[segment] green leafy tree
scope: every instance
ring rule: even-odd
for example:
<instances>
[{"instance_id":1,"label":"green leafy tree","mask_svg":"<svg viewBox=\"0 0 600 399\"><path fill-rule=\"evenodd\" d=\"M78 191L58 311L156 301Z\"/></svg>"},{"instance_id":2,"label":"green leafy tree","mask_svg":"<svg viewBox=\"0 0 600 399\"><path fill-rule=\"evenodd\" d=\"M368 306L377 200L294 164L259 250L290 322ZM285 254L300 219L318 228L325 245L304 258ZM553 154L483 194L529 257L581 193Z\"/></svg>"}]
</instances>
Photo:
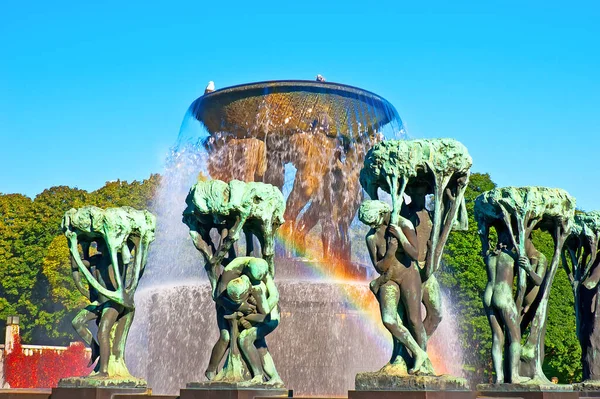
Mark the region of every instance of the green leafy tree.
<instances>
[{"instance_id":1,"label":"green leafy tree","mask_svg":"<svg viewBox=\"0 0 600 399\"><path fill-rule=\"evenodd\" d=\"M31 287L35 284L36 276L25 261L30 248L27 247L25 239L32 212L32 200L25 196L17 194L0 195L0 327L4 328L7 316L18 314L27 314L33 306L31 300ZM27 319L25 323L30 327Z\"/></svg>"},{"instance_id":2,"label":"green leafy tree","mask_svg":"<svg viewBox=\"0 0 600 399\"><path fill-rule=\"evenodd\" d=\"M465 353L465 370L472 374L473 380L485 380L491 369L491 331L483 307L481 296L487 283L487 276L481 253L481 245L477 231L477 225L474 219L473 212L475 198L482 193L496 187L488 174L473 173L465 193L465 199L469 221L469 230L464 232L453 231L446 244L443 260L443 267L440 274L440 283L450 295L459 323L460 340L463 348L470 348Z\"/></svg>"}]
</instances>

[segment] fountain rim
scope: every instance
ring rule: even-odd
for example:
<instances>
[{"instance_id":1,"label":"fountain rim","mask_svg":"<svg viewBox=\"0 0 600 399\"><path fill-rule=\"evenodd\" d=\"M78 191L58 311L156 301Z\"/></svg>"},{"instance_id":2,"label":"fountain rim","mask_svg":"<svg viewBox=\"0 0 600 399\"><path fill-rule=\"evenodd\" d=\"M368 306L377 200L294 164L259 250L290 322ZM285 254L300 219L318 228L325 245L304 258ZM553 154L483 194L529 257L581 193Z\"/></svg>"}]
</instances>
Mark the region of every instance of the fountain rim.
<instances>
[{"instance_id":1,"label":"fountain rim","mask_svg":"<svg viewBox=\"0 0 600 399\"><path fill-rule=\"evenodd\" d=\"M285 88L287 87L297 89L308 88L333 90L337 92L355 94L353 95L371 97L384 103L389 105L394 109L393 104L383 97L375 93L358 87L340 83L332 82L322 82L310 80L269 80L228 86L203 95L195 100L206 99L217 96L221 94L227 94L245 91L254 89L279 88Z\"/></svg>"}]
</instances>

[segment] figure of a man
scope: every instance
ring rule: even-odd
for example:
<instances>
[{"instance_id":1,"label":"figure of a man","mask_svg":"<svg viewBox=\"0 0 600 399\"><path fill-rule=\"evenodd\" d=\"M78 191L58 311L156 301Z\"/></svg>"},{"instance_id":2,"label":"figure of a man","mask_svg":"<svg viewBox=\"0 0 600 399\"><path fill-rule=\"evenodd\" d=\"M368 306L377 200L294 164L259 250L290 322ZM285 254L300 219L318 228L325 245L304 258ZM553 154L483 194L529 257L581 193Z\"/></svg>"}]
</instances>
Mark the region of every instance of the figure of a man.
<instances>
[{"instance_id":1,"label":"figure of a man","mask_svg":"<svg viewBox=\"0 0 600 399\"><path fill-rule=\"evenodd\" d=\"M517 266L524 261L516 262L517 258L510 234L502 222L498 222L494 226L498 235L498 242L495 250L485 249L484 260L487 268L488 282L484 292L483 301L487 316L492 329L493 338L492 347L492 359L496 376L496 383L502 383L507 382L515 384L523 382L528 378L521 377L519 373L521 350L521 331L519 323L519 316L515 300L513 296L513 284ZM505 346L505 336L508 336L507 354L502 359ZM505 379L505 370L511 374ZM503 362L507 362L506 369Z\"/></svg>"},{"instance_id":2,"label":"figure of a man","mask_svg":"<svg viewBox=\"0 0 600 399\"><path fill-rule=\"evenodd\" d=\"M422 292L423 296L422 301L426 311L426 316L423 323L428 337L430 338L441 322L442 318L442 299L440 285L434 273L429 278L425 280L425 263L430 249L430 240L433 224L430 211L426 207L427 196L432 190L426 182L418 182L415 184L407 186L406 190L406 194L410 196L411 201L403 206L401 213L404 217L411 221L415 228L419 245L418 263L422 281Z\"/></svg>"}]
</instances>

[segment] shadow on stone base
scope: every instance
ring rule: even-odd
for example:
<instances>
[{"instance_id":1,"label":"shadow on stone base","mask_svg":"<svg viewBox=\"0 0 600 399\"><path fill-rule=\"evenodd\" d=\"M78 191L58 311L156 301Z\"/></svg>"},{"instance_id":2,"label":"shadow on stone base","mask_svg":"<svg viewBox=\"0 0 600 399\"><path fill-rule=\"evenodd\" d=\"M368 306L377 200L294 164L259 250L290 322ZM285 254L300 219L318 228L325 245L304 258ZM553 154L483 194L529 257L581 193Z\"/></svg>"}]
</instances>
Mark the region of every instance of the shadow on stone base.
<instances>
[{"instance_id":1,"label":"shadow on stone base","mask_svg":"<svg viewBox=\"0 0 600 399\"><path fill-rule=\"evenodd\" d=\"M552 384L479 384L477 387L479 397L490 398L511 398L534 399L575 399L579 398L579 392L574 391L572 385Z\"/></svg>"},{"instance_id":2,"label":"shadow on stone base","mask_svg":"<svg viewBox=\"0 0 600 399\"><path fill-rule=\"evenodd\" d=\"M260 397L291 397L291 392L284 388L276 388L267 384L248 386L241 386L237 383L209 382L193 382L187 384L185 389L180 389L180 399L254 399Z\"/></svg>"}]
</instances>

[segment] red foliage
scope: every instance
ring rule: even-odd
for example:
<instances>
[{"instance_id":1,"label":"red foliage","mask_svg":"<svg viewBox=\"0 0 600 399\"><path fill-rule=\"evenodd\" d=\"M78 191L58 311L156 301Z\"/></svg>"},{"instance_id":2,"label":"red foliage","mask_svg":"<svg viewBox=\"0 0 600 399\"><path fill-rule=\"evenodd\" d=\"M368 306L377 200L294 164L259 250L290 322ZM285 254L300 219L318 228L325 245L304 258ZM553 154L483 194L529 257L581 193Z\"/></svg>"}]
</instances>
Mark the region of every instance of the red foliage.
<instances>
[{"instance_id":1,"label":"red foliage","mask_svg":"<svg viewBox=\"0 0 600 399\"><path fill-rule=\"evenodd\" d=\"M15 335L14 340L14 346L12 352L6 356L4 364L5 370L5 378L11 388L47 388L56 387L61 378L90 374L91 369L87 365L89 358L82 343L77 343L70 346L60 354L52 350L45 350L41 353L35 353L30 356L26 356L23 352L23 350L19 335Z\"/></svg>"}]
</instances>

